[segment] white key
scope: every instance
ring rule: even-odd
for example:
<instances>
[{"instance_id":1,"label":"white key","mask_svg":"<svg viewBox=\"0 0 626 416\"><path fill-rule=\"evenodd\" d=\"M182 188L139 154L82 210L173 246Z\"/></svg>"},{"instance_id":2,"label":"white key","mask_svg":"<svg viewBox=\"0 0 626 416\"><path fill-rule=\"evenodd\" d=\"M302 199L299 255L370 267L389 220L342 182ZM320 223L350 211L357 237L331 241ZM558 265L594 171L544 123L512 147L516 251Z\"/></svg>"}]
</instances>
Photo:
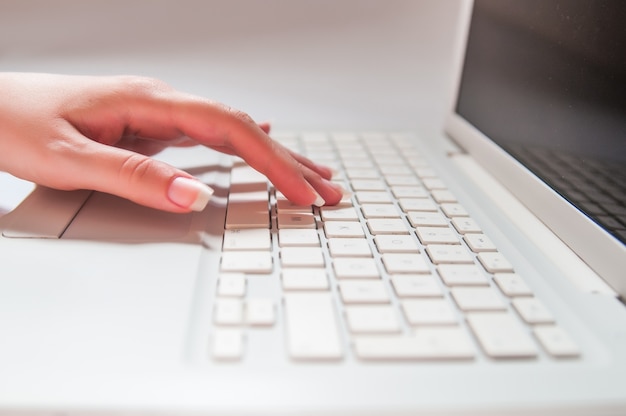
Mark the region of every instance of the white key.
<instances>
[{"instance_id":1,"label":"white key","mask_svg":"<svg viewBox=\"0 0 626 416\"><path fill-rule=\"evenodd\" d=\"M282 270L282 281L283 289L288 291L309 290L329 290L329 284L325 269L321 268L287 268Z\"/></svg>"},{"instance_id":2,"label":"white key","mask_svg":"<svg viewBox=\"0 0 626 416\"><path fill-rule=\"evenodd\" d=\"M401 185L414 186L420 186L421 184L419 180L416 176L410 175L391 175L389 174L385 176L386 183L391 186Z\"/></svg>"},{"instance_id":3,"label":"white key","mask_svg":"<svg viewBox=\"0 0 626 416\"><path fill-rule=\"evenodd\" d=\"M460 242L458 236L455 231L448 227L416 227L416 233L418 237L422 244L426 245L431 244L459 244Z\"/></svg>"},{"instance_id":4,"label":"white key","mask_svg":"<svg viewBox=\"0 0 626 416\"><path fill-rule=\"evenodd\" d=\"M333 266L337 279L357 279L361 278L366 279L379 279L381 276L374 259L368 258L335 258L333 261Z\"/></svg>"},{"instance_id":5,"label":"white key","mask_svg":"<svg viewBox=\"0 0 626 416\"><path fill-rule=\"evenodd\" d=\"M486 235L482 234L467 234L463 237L468 246L473 252L492 251L496 251L496 246Z\"/></svg>"},{"instance_id":6,"label":"white key","mask_svg":"<svg viewBox=\"0 0 626 416\"><path fill-rule=\"evenodd\" d=\"M347 168L351 167L364 168L374 168L374 163L370 158L365 148L361 142L352 140L346 143L338 142L335 143L339 157Z\"/></svg>"},{"instance_id":7,"label":"white key","mask_svg":"<svg viewBox=\"0 0 626 416\"><path fill-rule=\"evenodd\" d=\"M373 235L382 234L408 234L408 230L406 224L400 219L388 218L380 219L376 218L367 220L367 225L370 231Z\"/></svg>"},{"instance_id":8,"label":"white key","mask_svg":"<svg viewBox=\"0 0 626 416\"><path fill-rule=\"evenodd\" d=\"M428 192L425 188L417 186L392 186L392 192L396 198L426 198L429 196Z\"/></svg>"},{"instance_id":9,"label":"white key","mask_svg":"<svg viewBox=\"0 0 626 416\"><path fill-rule=\"evenodd\" d=\"M351 168L375 169L373 162L368 159L366 155L365 157L357 158L353 157L347 158L342 158L342 162L346 169Z\"/></svg>"},{"instance_id":10,"label":"white key","mask_svg":"<svg viewBox=\"0 0 626 416\"><path fill-rule=\"evenodd\" d=\"M441 206L442 210L446 216L450 218L457 217L464 217L469 215L463 206L457 203L442 203Z\"/></svg>"},{"instance_id":11,"label":"white key","mask_svg":"<svg viewBox=\"0 0 626 416\"><path fill-rule=\"evenodd\" d=\"M338 237L365 237L365 234L360 223L359 222L341 221L332 221L324 223L324 227L325 233L327 238Z\"/></svg>"},{"instance_id":12,"label":"white key","mask_svg":"<svg viewBox=\"0 0 626 416\"><path fill-rule=\"evenodd\" d=\"M382 235L375 235L375 242L378 252L383 253L395 252L398 253L419 253L419 248L413 236L407 235Z\"/></svg>"},{"instance_id":13,"label":"white key","mask_svg":"<svg viewBox=\"0 0 626 416\"><path fill-rule=\"evenodd\" d=\"M452 326L450 327L427 327L418 329L415 333L409 336L360 336L355 339L354 346L357 357L366 360L386 360L390 359L405 360L431 360L454 359L472 359L475 353L470 339L461 327Z\"/></svg>"},{"instance_id":14,"label":"white key","mask_svg":"<svg viewBox=\"0 0 626 416\"><path fill-rule=\"evenodd\" d=\"M314 215L311 213L289 212L277 213L277 221L279 229L290 229L294 228L301 229L316 229L316 221Z\"/></svg>"},{"instance_id":15,"label":"white key","mask_svg":"<svg viewBox=\"0 0 626 416\"><path fill-rule=\"evenodd\" d=\"M240 360L244 351L244 338L242 330L231 328L220 328L214 330L212 336L212 345L211 347L212 355L215 359L222 360Z\"/></svg>"},{"instance_id":16,"label":"white key","mask_svg":"<svg viewBox=\"0 0 626 416\"><path fill-rule=\"evenodd\" d=\"M345 308L346 317L349 329L353 333L390 333L399 332L401 328L399 320L393 307L389 305L350 305Z\"/></svg>"},{"instance_id":17,"label":"white key","mask_svg":"<svg viewBox=\"0 0 626 416\"><path fill-rule=\"evenodd\" d=\"M415 171L416 175L421 178L433 178L437 176L435 172L432 168L428 167L419 167L415 169Z\"/></svg>"},{"instance_id":18,"label":"white key","mask_svg":"<svg viewBox=\"0 0 626 416\"><path fill-rule=\"evenodd\" d=\"M322 359L329 360L336 360L343 357L343 349L335 306L329 293L289 293L284 295L285 323L287 346L290 355L293 359L300 360Z\"/></svg>"},{"instance_id":19,"label":"white key","mask_svg":"<svg viewBox=\"0 0 626 416\"><path fill-rule=\"evenodd\" d=\"M392 198L388 193L384 191L356 191L355 194L356 198L360 204L371 203L392 203Z\"/></svg>"},{"instance_id":20,"label":"white key","mask_svg":"<svg viewBox=\"0 0 626 416\"><path fill-rule=\"evenodd\" d=\"M214 308L213 322L217 325L223 326L240 325L244 323L243 307L243 303L240 299L216 298Z\"/></svg>"},{"instance_id":21,"label":"white key","mask_svg":"<svg viewBox=\"0 0 626 416\"><path fill-rule=\"evenodd\" d=\"M259 195L264 194L268 192L268 184L267 180L263 182L253 182L231 183L229 190L230 194L255 193L259 192Z\"/></svg>"},{"instance_id":22,"label":"white key","mask_svg":"<svg viewBox=\"0 0 626 416\"><path fill-rule=\"evenodd\" d=\"M400 218L400 215L396 207L392 204L364 204L361 206L361 210L365 218Z\"/></svg>"},{"instance_id":23,"label":"white key","mask_svg":"<svg viewBox=\"0 0 626 416\"><path fill-rule=\"evenodd\" d=\"M264 185L267 187L267 183L268 181L266 177L251 167L247 165L242 165L240 166L236 166L231 169L230 176L230 181L231 185L248 184L256 183Z\"/></svg>"},{"instance_id":24,"label":"white key","mask_svg":"<svg viewBox=\"0 0 626 416\"><path fill-rule=\"evenodd\" d=\"M414 149L403 149L403 153L408 159L410 165L415 169L423 167L429 167L429 162L418 153L412 153L417 151Z\"/></svg>"},{"instance_id":25,"label":"white key","mask_svg":"<svg viewBox=\"0 0 626 416\"><path fill-rule=\"evenodd\" d=\"M311 206L307 206L297 205L292 202L284 197L280 198L277 197L276 205L278 214L279 213L295 212L300 213L312 213L312 209Z\"/></svg>"},{"instance_id":26,"label":"white key","mask_svg":"<svg viewBox=\"0 0 626 416\"><path fill-rule=\"evenodd\" d=\"M477 255L480 262L487 271L491 273L513 272L513 268L511 264L501 253L497 252L482 252Z\"/></svg>"},{"instance_id":27,"label":"white key","mask_svg":"<svg viewBox=\"0 0 626 416\"><path fill-rule=\"evenodd\" d=\"M320 207L320 213L323 221L357 221L359 217L355 208L353 207L338 207Z\"/></svg>"},{"instance_id":28,"label":"white key","mask_svg":"<svg viewBox=\"0 0 626 416\"><path fill-rule=\"evenodd\" d=\"M265 250L269 251L271 248L271 238L269 229L265 228L255 228L251 229L233 229L225 230L224 234L223 249L226 250Z\"/></svg>"},{"instance_id":29,"label":"white key","mask_svg":"<svg viewBox=\"0 0 626 416\"><path fill-rule=\"evenodd\" d=\"M263 208L255 208L235 210L229 208L227 212L225 227L227 229L263 228L269 228L270 220L269 212L267 207Z\"/></svg>"},{"instance_id":30,"label":"white key","mask_svg":"<svg viewBox=\"0 0 626 416\"><path fill-rule=\"evenodd\" d=\"M558 358L565 357L578 357L581 353L580 349L578 346L562 328L553 325L547 326L542 325L534 327L533 332L541 344L546 350L551 355Z\"/></svg>"},{"instance_id":31,"label":"white key","mask_svg":"<svg viewBox=\"0 0 626 416\"><path fill-rule=\"evenodd\" d=\"M443 189L434 189L431 191L431 195L436 202L439 203L457 202L457 200L455 196L449 190Z\"/></svg>"},{"instance_id":32,"label":"white key","mask_svg":"<svg viewBox=\"0 0 626 416\"><path fill-rule=\"evenodd\" d=\"M402 273L429 273L430 270L426 262L421 254L409 253L383 253L382 258L385 268L389 274Z\"/></svg>"},{"instance_id":33,"label":"white key","mask_svg":"<svg viewBox=\"0 0 626 416\"><path fill-rule=\"evenodd\" d=\"M413 211L424 212L436 212L438 209L436 204L432 200L425 198L400 198L399 202L401 209L405 212Z\"/></svg>"},{"instance_id":34,"label":"white key","mask_svg":"<svg viewBox=\"0 0 626 416\"><path fill-rule=\"evenodd\" d=\"M405 299L401 302L403 310L408 322L412 325L439 325L456 324L458 320L453 308L448 300L441 298L425 298L421 299Z\"/></svg>"},{"instance_id":35,"label":"white key","mask_svg":"<svg viewBox=\"0 0 626 416\"><path fill-rule=\"evenodd\" d=\"M345 170L348 178L353 179L377 179L380 177L380 173L374 169L367 169L354 167L350 167Z\"/></svg>"},{"instance_id":36,"label":"white key","mask_svg":"<svg viewBox=\"0 0 626 416\"><path fill-rule=\"evenodd\" d=\"M245 306L245 321L248 325L255 326L270 326L274 324L276 320L275 304L269 299L258 299L247 299Z\"/></svg>"},{"instance_id":37,"label":"white key","mask_svg":"<svg viewBox=\"0 0 626 416\"><path fill-rule=\"evenodd\" d=\"M442 180L438 178L434 178L430 177L432 178L425 178L423 179L423 183L426 188L430 190L444 190L447 188Z\"/></svg>"},{"instance_id":38,"label":"white key","mask_svg":"<svg viewBox=\"0 0 626 416\"><path fill-rule=\"evenodd\" d=\"M338 146L337 151L338 149L339 158L345 167L346 168L363 168L365 169L370 168L374 169L375 167L373 162L361 144L355 143L348 146Z\"/></svg>"},{"instance_id":39,"label":"white key","mask_svg":"<svg viewBox=\"0 0 626 416\"><path fill-rule=\"evenodd\" d=\"M454 217L451 222L457 231L462 234L473 233L480 233L481 229L478 225L472 218L466 217Z\"/></svg>"},{"instance_id":40,"label":"white key","mask_svg":"<svg viewBox=\"0 0 626 416\"><path fill-rule=\"evenodd\" d=\"M357 303L389 303L389 296L382 280L367 280L355 279L353 280L344 280L339 282L339 288L343 302L348 304Z\"/></svg>"},{"instance_id":41,"label":"white key","mask_svg":"<svg viewBox=\"0 0 626 416\"><path fill-rule=\"evenodd\" d=\"M271 253L266 251L250 251L244 252L228 251L222 253L221 267L221 271L226 272L260 273L271 273L273 266Z\"/></svg>"},{"instance_id":42,"label":"white key","mask_svg":"<svg viewBox=\"0 0 626 416\"><path fill-rule=\"evenodd\" d=\"M531 337L520 324L514 316L505 312L496 312L492 313L472 313L468 314L467 319L470 327L478 339L486 354L493 358L516 358L535 357L537 353L536 347Z\"/></svg>"},{"instance_id":43,"label":"white key","mask_svg":"<svg viewBox=\"0 0 626 416\"><path fill-rule=\"evenodd\" d=\"M437 212L412 211L407 212L410 223L415 227L421 226L434 227L446 227L449 225L447 219L441 213Z\"/></svg>"},{"instance_id":44,"label":"white key","mask_svg":"<svg viewBox=\"0 0 626 416\"><path fill-rule=\"evenodd\" d=\"M367 239L363 238L331 238L328 242L329 252L332 257L372 257L372 253Z\"/></svg>"},{"instance_id":45,"label":"white key","mask_svg":"<svg viewBox=\"0 0 626 416\"><path fill-rule=\"evenodd\" d=\"M256 203L265 203L269 202L269 193L267 189L250 191L245 191L237 192L232 189L231 190L228 197L229 208L231 204L241 207L245 208L247 204L252 206Z\"/></svg>"},{"instance_id":46,"label":"white key","mask_svg":"<svg viewBox=\"0 0 626 416\"><path fill-rule=\"evenodd\" d=\"M522 298L514 298L512 302L514 307L524 321L530 324L539 324L554 323L554 318L552 314L543 303L536 298L532 297L524 297Z\"/></svg>"},{"instance_id":47,"label":"white key","mask_svg":"<svg viewBox=\"0 0 626 416\"><path fill-rule=\"evenodd\" d=\"M389 175L412 175L412 170L407 166L399 165L397 163L393 164L386 164L380 167L381 172L386 176Z\"/></svg>"},{"instance_id":48,"label":"white key","mask_svg":"<svg viewBox=\"0 0 626 416\"><path fill-rule=\"evenodd\" d=\"M446 264L442 264L437 267L438 272L446 286L465 286L484 285L488 285L488 279L480 267L474 264L468 265Z\"/></svg>"},{"instance_id":49,"label":"white key","mask_svg":"<svg viewBox=\"0 0 626 416\"><path fill-rule=\"evenodd\" d=\"M459 308L464 311L481 311L504 310L506 309L506 305L497 292L490 287L452 287L451 293Z\"/></svg>"},{"instance_id":50,"label":"white key","mask_svg":"<svg viewBox=\"0 0 626 416\"><path fill-rule=\"evenodd\" d=\"M443 295L442 289L435 279L435 277L429 274L419 275L414 275L408 274L406 275L393 275L391 279L394 289L398 296L403 298L408 297L438 297Z\"/></svg>"},{"instance_id":51,"label":"white key","mask_svg":"<svg viewBox=\"0 0 626 416\"><path fill-rule=\"evenodd\" d=\"M226 216L225 229L232 229L257 228L269 228L270 220L269 207L267 201L257 201L243 202L237 201L229 202ZM239 195L237 194L231 194L230 198L234 195Z\"/></svg>"},{"instance_id":52,"label":"white key","mask_svg":"<svg viewBox=\"0 0 626 416\"><path fill-rule=\"evenodd\" d=\"M280 247L295 246L320 246L320 242L318 232L314 229L282 229L278 231L278 239Z\"/></svg>"},{"instance_id":53,"label":"white key","mask_svg":"<svg viewBox=\"0 0 626 416\"><path fill-rule=\"evenodd\" d=\"M400 163L405 166L400 157L394 149L386 148L377 148L369 148L373 155L372 157L378 166L383 170L387 166L391 166L396 165Z\"/></svg>"},{"instance_id":54,"label":"white key","mask_svg":"<svg viewBox=\"0 0 626 416\"><path fill-rule=\"evenodd\" d=\"M530 288L522 278L522 277L514 273L498 273L494 275L494 279L498 286L505 295L510 297L523 296L531 296L534 294Z\"/></svg>"},{"instance_id":55,"label":"white key","mask_svg":"<svg viewBox=\"0 0 626 416\"><path fill-rule=\"evenodd\" d=\"M351 184L354 191L382 191L386 189L386 185L382 180L378 179L356 179L351 181Z\"/></svg>"},{"instance_id":56,"label":"white key","mask_svg":"<svg viewBox=\"0 0 626 416\"><path fill-rule=\"evenodd\" d=\"M426 247L426 250L432 262L436 264L462 264L464 263L469 264L475 262L472 256L466 248L460 245L454 245L446 244L442 245L432 244Z\"/></svg>"},{"instance_id":57,"label":"white key","mask_svg":"<svg viewBox=\"0 0 626 416\"><path fill-rule=\"evenodd\" d=\"M245 160L237 156L232 155L231 154L230 159L232 163L232 167L243 166L248 166L248 165L245 161Z\"/></svg>"},{"instance_id":58,"label":"white key","mask_svg":"<svg viewBox=\"0 0 626 416\"><path fill-rule=\"evenodd\" d=\"M219 279L217 289L217 294L221 297L244 297L246 290L246 276L242 273L221 273Z\"/></svg>"},{"instance_id":59,"label":"white key","mask_svg":"<svg viewBox=\"0 0 626 416\"><path fill-rule=\"evenodd\" d=\"M323 267L325 263L321 248L315 247L283 247L280 252L281 264L285 267Z\"/></svg>"},{"instance_id":60,"label":"white key","mask_svg":"<svg viewBox=\"0 0 626 416\"><path fill-rule=\"evenodd\" d=\"M345 192L342 197L340 201L336 206L341 207L345 207L354 206L354 204L352 200L352 194L348 192ZM341 186L344 190L348 188L343 182L341 182L333 180L333 183L335 183Z\"/></svg>"}]
</instances>

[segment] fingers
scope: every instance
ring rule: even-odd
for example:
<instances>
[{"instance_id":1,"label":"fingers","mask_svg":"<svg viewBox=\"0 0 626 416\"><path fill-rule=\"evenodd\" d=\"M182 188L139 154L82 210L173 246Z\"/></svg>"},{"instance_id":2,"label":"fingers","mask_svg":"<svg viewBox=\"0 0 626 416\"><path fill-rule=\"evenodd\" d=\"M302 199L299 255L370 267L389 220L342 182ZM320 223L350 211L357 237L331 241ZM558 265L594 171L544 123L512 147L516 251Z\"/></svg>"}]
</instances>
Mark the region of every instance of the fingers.
<instances>
[{"instance_id":1,"label":"fingers","mask_svg":"<svg viewBox=\"0 0 626 416\"><path fill-rule=\"evenodd\" d=\"M330 180L333 176L333 170L330 168L325 166L319 165L315 163L309 159L301 155L294 152L290 151L292 157L298 161L303 165L317 173L325 179Z\"/></svg>"},{"instance_id":2,"label":"fingers","mask_svg":"<svg viewBox=\"0 0 626 416\"><path fill-rule=\"evenodd\" d=\"M79 188L92 189L120 196L140 204L157 209L173 212L201 211L205 208L214 191L188 174L169 165L137 153L87 140L87 145L81 146L80 152L66 158L63 171L57 171L64 176L70 175L77 179L74 185ZM311 202L319 206L326 204L334 205L340 201L343 195L342 189L327 180L306 166L301 167L305 181L316 190L316 200ZM288 185L283 193L289 198L297 202L300 196L297 187Z\"/></svg>"},{"instance_id":3,"label":"fingers","mask_svg":"<svg viewBox=\"0 0 626 416\"><path fill-rule=\"evenodd\" d=\"M203 210L212 196L213 190L188 174L167 164L128 150L106 145L89 140L69 126L65 143L71 143L52 163L61 168L56 170L39 183L67 189L67 178L72 178L71 188L92 189L116 195L146 206L161 210L180 213ZM305 204L314 203L318 205L338 203L343 195L342 190L303 164L300 168L306 184L315 190L316 200ZM284 195L297 202L300 196L297 186L280 184L285 187Z\"/></svg>"},{"instance_id":4,"label":"fingers","mask_svg":"<svg viewBox=\"0 0 626 416\"><path fill-rule=\"evenodd\" d=\"M177 138L184 136L194 139L201 144L240 156L252 167L268 177L271 182L293 202L304 205L318 203L335 203L341 199L341 191L328 180L331 176L330 170L319 166L307 159L293 154L268 137L269 124L265 123L258 125L246 114L217 103L184 94L157 84L149 86L148 90L129 89L131 95L124 102L128 106L124 116L127 131L138 137Z\"/></svg>"}]
</instances>

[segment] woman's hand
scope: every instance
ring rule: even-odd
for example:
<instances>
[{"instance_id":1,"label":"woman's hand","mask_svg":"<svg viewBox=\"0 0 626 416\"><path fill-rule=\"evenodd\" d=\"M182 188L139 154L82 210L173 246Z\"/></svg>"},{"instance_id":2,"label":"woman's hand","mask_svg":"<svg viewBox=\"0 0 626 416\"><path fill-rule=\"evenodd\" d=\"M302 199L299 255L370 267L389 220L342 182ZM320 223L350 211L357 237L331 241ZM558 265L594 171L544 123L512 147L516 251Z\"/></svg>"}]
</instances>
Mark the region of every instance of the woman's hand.
<instances>
[{"instance_id":1,"label":"woman's hand","mask_svg":"<svg viewBox=\"0 0 626 416\"><path fill-rule=\"evenodd\" d=\"M173 212L186 212L203 209L213 191L186 172L149 157L168 146L189 146L199 144L243 158L249 165L265 175L286 196L295 203L303 205L337 204L342 196L342 189L330 182L331 170L291 152L268 137L269 125L256 123L246 114L212 101L177 91L158 80L136 77L91 77L38 74L0 73L0 169L26 180L61 190L92 189L117 195L150 207Z\"/></svg>"}]
</instances>

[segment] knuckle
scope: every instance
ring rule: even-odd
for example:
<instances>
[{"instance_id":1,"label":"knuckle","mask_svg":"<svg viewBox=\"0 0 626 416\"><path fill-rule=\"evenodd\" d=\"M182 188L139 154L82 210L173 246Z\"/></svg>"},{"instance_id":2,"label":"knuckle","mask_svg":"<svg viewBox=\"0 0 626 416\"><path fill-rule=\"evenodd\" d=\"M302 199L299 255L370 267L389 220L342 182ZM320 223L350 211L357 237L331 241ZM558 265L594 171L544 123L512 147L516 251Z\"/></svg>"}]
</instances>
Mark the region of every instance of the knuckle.
<instances>
[{"instance_id":1,"label":"knuckle","mask_svg":"<svg viewBox=\"0 0 626 416\"><path fill-rule=\"evenodd\" d=\"M245 124L255 124L255 123L251 116L250 116L246 113L245 112L229 106L225 105L222 104L222 107L226 113L227 114L234 119Z\"/></svg>"},{"instance_id":2,"label":"knuckle","mask_svg":"<svg viewBox=\"0 0 626 416\"><path fill-rule=\"evenodd\" d=\"M120 168L119 175L120 179L130 185L135 185L140 183L149 176L150 173L153 169L153 162L150 158L137 154L131 154L124 160Z\"/></svg>"}]
</instances>

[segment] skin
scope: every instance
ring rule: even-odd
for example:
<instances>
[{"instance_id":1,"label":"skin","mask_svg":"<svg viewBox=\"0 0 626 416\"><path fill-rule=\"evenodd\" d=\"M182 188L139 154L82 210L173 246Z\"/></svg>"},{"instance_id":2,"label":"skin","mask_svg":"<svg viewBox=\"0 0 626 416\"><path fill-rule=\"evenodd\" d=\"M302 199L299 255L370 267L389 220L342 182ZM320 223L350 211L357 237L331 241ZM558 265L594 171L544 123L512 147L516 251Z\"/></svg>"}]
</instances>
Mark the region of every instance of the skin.
<instances>
[{"instance_id":1,"label":"skin","mask_svg":"<svg viewBox=\"0 0 626 416\"><path fill-rule=\"evenodd\" d=\"M189 208L175 204L167 198L168 187L176 177L192 178L189 174L150 157L169 146L186 146L203 145L221 152L240 156L251 166L266 176L284 195L297 204L311 205L320 195L329 206L338 203L342 196L342 189L330 182L332 171L288 150L269 138L269 124L257 124L246 114L219 103L178 91L158 80L139 77L94 77L17 73L0 73L0 169L23 179L61 190L92 189L117 195L143 205L170 212L189 212Z\"/></svg>"}]
</instances>

